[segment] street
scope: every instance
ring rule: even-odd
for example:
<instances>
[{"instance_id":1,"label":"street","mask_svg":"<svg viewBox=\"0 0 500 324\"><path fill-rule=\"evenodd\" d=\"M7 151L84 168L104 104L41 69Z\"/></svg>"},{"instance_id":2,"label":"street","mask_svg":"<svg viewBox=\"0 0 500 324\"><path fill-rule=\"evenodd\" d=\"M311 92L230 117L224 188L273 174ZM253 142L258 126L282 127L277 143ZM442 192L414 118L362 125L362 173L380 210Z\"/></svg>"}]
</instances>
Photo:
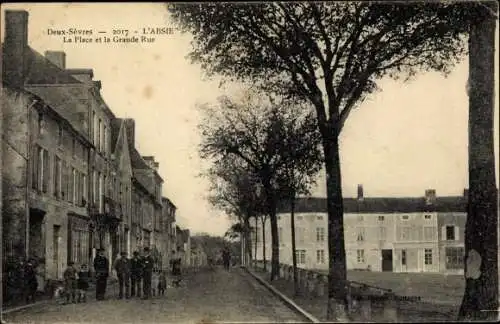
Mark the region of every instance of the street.
<instances>
[{"instance_id":1,"label":"street","mask_svg":"<svg viewBox=\"0 0 500 324\"><path fill-rule=\"evenodd\" d=\"M36 306L32 308L9 314L3 316L3 322L8 323L52 323L56 322L77 323L81 322L106 323L180 323L239 322L304 322L302 318L291 310L265 288L247 274L242 269L234 268L228 272L221 268L217 268L212 271L206 270L186 275L186 280L183 287L177 288L168 288L165 297L154 297L149 300L132 299L126 300L116 300L117 287L112 287L106 292L106 301L96 302L92 295L91 300L83 304L58 305L54 303Z\"/></svg>"}]
</instances>

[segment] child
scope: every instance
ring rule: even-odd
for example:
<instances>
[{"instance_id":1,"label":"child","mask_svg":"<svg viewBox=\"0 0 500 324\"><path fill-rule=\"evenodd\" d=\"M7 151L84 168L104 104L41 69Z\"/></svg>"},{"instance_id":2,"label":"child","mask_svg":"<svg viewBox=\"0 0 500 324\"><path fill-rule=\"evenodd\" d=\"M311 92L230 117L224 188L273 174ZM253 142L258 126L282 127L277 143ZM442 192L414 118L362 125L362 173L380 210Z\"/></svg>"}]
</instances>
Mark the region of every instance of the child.
<instances>
[{"instance_id":1,"label":"child","mask_svg":"<svg viewBox=\"0 0 500 324\"><path fill-rule=\"evenodd\" d=\"M152 274L151 285L151 292L152 296L156 296L158 292L158 296L159 294L158 288L159 282L159 275L155 270Z\"/></svg>"},{"instance_id":2,"label":"child","mask_svg":"<svg viewBox=\"0 0 500 324\"><path fill-rule=\"evenodd\" d=\"M83 264L80 269L78 273L78 302L86 302L86 292L89 287L89 275L90 277L89 270L87 264Z\"/></svg>"},{"instance_id":3,"label":"child","mask_svg":"<svg viewBox=\"0 0 500 324\"><path fill-rule=\"evenodd\" d=\"M68 266L64 272L65 291L66 293L66 303L69 303L71 297L72 303L76 303L76 296L77 276L77 272L74 266L74 262L69 261Z\"/></svg>"},{"instance_id":4,"label":"child","mask_svg":"<svg viewBox=\"0 0 500 324\"><path fill-rule=\"evenodd\" d=\"M159 296L164 296L167 285L166 273L165 272L167 271L161 271L159 276L158 287L158 292Z\"/></svg>"}]
</instances>

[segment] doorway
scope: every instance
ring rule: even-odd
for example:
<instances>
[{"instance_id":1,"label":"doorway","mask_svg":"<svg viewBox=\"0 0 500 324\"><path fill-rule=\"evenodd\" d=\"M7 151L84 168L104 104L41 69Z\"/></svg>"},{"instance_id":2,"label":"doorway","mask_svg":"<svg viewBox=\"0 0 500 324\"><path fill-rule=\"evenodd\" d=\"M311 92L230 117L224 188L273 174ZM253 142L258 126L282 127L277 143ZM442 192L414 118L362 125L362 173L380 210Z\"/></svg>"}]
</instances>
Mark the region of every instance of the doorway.
<instances>
[{"instance_id":1,"label":"doorway","mask_svg":"<svg viewBox=\"0 0 500 324\"><path fill-rule=\"evenodd\" d=\"M56 279L58 279L60 275L61 272L59 260L59 252L60 232L60 227L62 227L58 225L54 225L53 228L53 248L52 263L54 266L54 274Z\"/></svg>"},{"instance_id":2,"label":"doorway","mask_svg":"<svg viewBox=\"0 0 500 324\"><path fill-rule=\"evenodd\" d=\"M43 223L45 212L37 209L30 209L29 220L29 245L28 256L36 258L37 261L42 261L45 257L45 244L43 234Z\"/></svg>"},{"instance_id":3,"label":"doorway","mask_svg":"<svg viewBox=\"0 0 500 324\"><path fill-rule=\"evenodd\" d=\"M393 270L393 254L391 249L386 249L382 250L382 271L388 272L392 272Z\"/></svg>"}]
</instances>

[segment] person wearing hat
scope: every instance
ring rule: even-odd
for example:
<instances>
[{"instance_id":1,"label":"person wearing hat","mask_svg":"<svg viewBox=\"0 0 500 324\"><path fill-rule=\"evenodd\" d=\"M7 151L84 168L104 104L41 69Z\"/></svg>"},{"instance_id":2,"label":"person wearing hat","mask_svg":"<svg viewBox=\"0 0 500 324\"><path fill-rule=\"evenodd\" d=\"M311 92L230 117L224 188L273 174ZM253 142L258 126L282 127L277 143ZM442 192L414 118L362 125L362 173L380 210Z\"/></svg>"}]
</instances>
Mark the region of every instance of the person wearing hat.
<instances>
[{"instance_id":1,"label":"person wearing hat","mask_svg":"<svg viewBox=\"0 0 500 324\"><path fill-rule=\"evenodd\" d=\"M98 254L95 258L93 264L96 277L96 300L104 300L106 289L107 283L107 279L109 275L109 262L104 253L104 249L98 249Z\"/></svg>"},{"instance_id":2,"label":"person wearing hat","mask_svg":"<svg viewBox=\"0 0 500 324\"><path fill-rule=\"evenodd\" d=\"M124 297L128 299L130 297L129 290L130 285L129 285L131 265L130 266L130 261L127 257L127 252L121 252L121 257L116 260L114 264L114 268L117 274L118 281L119 285L119 299L122 299ZM123 293L125 289L125 294Z\"/></svg>"},{"instance_id":3,"label":"person wearing hat","mask_svg":"<svg viewBox=\"0 0 500 324\"><path fill-rule=\"evenodd\" d=\"M154 260L150 253L150 251L149 247L145 247L144 249L143 266L143 291L144 299L148 299L151 295L151 290L152 276L154 264Z\"/></svg>"},{"instance_id":4,"label":"person wearing hat","mask_svg":"<svg viewBox=\"0 0 500 324\"><path fill-rule=\"evenodd\" d=\"M140 298L141 296L141 281L143 268L142 259L140 256L138 251L134 251L132 259L130 260L131 272L131 277L130 275L131 283L131 295L132 297L136 296Z\"/></svg>"}]
</instances>

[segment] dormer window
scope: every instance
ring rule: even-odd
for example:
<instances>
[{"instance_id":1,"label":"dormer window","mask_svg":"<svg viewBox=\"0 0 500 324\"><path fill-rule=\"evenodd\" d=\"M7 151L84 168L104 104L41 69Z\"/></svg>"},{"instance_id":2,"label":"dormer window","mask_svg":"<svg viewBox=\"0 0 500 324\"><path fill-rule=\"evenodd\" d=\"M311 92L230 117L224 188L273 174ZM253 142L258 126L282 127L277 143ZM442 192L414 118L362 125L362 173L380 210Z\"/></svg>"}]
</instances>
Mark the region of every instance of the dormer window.
<instances>
[{"instance_id":1,"label":"dormer window","mask_svg":"<svg viewBox=\"0 0 500 324\"><path fill-rule=\"evenodd\" d=\"M404 220L408 220L409 218L409 216L407 215L403 215L402 218Z\"/></svg>"},{"instance_id":2,"label":"dormer window","mask_svg":"<svg viewBox=\"0 0 500 324\"><path fill-rule=\"evenodd\" d=\"M39 135L43 135L44 131L45 123L42 113L39 113L38 116L38 131Z\"/></svg>"},{"instance_id":3,"label":"dormer window","mask_svg":"<svg viewBox=\"0 0 500 324\"><path fill-rule=\"evenodd\" d=\"M429 214L425 214L424 217L425 219L430 220L432 217L433 216Z\"/></svg>"}]
</instances>

